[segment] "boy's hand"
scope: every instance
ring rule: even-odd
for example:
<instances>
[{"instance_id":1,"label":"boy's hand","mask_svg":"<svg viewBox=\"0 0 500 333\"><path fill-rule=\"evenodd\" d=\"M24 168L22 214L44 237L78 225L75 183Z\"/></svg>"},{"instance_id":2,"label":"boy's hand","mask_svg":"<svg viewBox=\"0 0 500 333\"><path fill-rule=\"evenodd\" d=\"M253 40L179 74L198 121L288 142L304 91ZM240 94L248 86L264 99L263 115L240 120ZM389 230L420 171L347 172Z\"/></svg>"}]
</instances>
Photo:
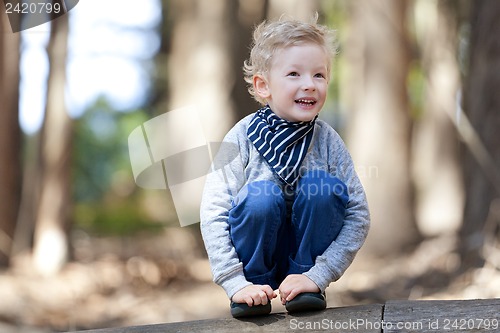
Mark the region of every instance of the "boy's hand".
<instances>
[{"instance_id":1,"label":"boy's hand","mask_svg":"<svg viewBox=\"0 0 500 333\"><path fill-rule=\"evenodd\" d=\"M276 294L269 285L256 285L252 284L245 287L234 294L231 300L236 303L247 303L248 306L259 305L266 305L269 301L277 296Z\"/></svg>"},{"instance_id":2,"label":"boy's hand","mask_svg":"<svg viewBox=\"0 0 500 333\"><path fill-rule=\"evenodd\" d=\"M279 290L280 295L283 306L287 301L291 301L294 297L301 293L306 292L320 292L319 287L310 279L306 275L300 274L289 274L283 281L280 285Z\"/></svg>"}]
</instances>

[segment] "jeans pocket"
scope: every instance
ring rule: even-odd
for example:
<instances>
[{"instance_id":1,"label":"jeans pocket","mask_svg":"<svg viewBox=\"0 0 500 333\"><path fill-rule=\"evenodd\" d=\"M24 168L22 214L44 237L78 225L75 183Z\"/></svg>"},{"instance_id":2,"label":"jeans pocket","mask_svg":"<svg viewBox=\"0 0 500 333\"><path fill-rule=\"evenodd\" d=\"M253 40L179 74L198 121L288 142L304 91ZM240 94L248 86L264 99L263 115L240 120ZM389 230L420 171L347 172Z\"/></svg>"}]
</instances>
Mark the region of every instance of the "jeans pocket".
<instances>
[{"instance_id":1,"label":"jeans pocket","mask_svg":"<svg viewBox=\"0 0 500 333\"><path fill-rule=\"evenodd\" d=\"M313 266L312 264L301 264L294 261L290 256L288 259L289 263L288 274L286 275L293 274L301 274L310 270Z\"/></svg>"},{"instance_id":2,"label":"jeans pocket","mask_svg":"<svg viewBox=\"0 0 500 333\"><path fill-rule=\"evenodd\" d=\"M269 285L274 289L278 288L277 287L276 279L277 265L274 265L272 269L264 274L251 276L245 276L248 281L254 284L265 285Z\"/></svg>"}]
</instances>

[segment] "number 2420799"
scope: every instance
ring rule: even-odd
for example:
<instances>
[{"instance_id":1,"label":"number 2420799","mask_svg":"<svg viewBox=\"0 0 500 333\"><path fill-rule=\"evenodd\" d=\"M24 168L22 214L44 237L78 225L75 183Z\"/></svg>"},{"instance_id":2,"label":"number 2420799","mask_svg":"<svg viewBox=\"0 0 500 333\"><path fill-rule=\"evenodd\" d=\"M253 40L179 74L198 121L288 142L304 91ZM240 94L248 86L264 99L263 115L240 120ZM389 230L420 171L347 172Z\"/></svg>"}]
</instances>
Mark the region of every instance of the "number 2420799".
<instances>
[{"instance_id":1,"label":"number 2420799","mask_svg":"<svg viewBox=\"0 0 500 333\"><path fill-rule=\"evenodd\" d=\"M27 14L46 13L48 14L53 13L57 14L61 12L62 8L60 3L56 3L52 4L53 3L37 2L39 3L32 2L34 3L17 3L15 6L11 3L6 3L6 13L9 14L17 13L18 14Z\"/></svg>"}]
</instances>

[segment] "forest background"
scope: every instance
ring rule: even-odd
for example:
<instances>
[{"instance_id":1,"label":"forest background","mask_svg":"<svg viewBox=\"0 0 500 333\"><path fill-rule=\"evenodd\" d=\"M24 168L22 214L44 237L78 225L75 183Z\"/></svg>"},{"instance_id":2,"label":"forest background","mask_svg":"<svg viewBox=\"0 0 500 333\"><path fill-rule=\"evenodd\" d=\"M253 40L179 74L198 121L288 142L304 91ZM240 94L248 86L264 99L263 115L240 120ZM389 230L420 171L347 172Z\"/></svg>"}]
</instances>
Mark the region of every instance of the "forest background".
<instances>
[{"instance_id":1,"label":"forest background","mask_svg":"<svg viewBox=\"0 0 500 333\"><path fill-rule=\"evenodd\" d=\"M143 189L135 184L128 149L128 134L149 120L197 100L209 106L202 111L209 138L218 141L235 122L259 108L247 93L241 67L248 54L252 28L264 19L278 19L282 14L309 20L318 11L320 22L337 30L339 51L335 60L328 98L321 116L341 134L351 152L371 207L372 227L366 243L346 275L328 289L329 306L344 306L396 299L456 299L500 297L500 151L498 131L500 124L500 1L490 0L213 0L149 0L139 6L133 1L85 0L68 13L39 27L14 34L1 4L0 28L0 331L5 332L47 332L179 321L229 316L228 301L222 289L213 284L197 222L181 228L171 189ZM197 133L185 133L176 139L184 143ZM274 311L283 311L279 304L273 302ZM38 57L32 55L36 44Z\"/></svg>"}]
</instances>

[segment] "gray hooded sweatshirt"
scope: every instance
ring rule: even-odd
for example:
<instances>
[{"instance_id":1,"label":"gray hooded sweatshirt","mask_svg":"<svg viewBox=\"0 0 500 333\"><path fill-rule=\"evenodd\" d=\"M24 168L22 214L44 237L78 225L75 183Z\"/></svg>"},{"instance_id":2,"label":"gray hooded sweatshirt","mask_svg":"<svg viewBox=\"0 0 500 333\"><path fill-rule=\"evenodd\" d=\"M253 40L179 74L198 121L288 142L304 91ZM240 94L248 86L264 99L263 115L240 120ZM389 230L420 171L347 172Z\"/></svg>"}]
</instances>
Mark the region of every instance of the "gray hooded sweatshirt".
<instances>
[{"instance_id":1,"label":"gray hooded sweatshirt","mask_svg":"<svg viewBox=\"0 0 500 333\"><path fill-rule=\"evenodd\" d=\"M227 133L212 165L212 172L208 174L203 194L200 213L202 234L212 271L214 282L222 287L230 298L238 291L251 283L246 280L242 266L231 240L228 221L229 212L234 205L232 200L246 184L262 180L271 180L278 184L280 180L248 139L247 128L255 114L251 114L241 120ZM339 235L322 254L316 258L314 266L303 274L310 278L324 292L330 283L339 279L350 265L366 238L369 229L370 219L365 193L355 170L351 157L338 133L324 121L316 119L313 138L305 158L301 166L301 171L316 170L323 170L338 178L347 185L349 198L344 223Z\"/></svg>"}]
</instances>

